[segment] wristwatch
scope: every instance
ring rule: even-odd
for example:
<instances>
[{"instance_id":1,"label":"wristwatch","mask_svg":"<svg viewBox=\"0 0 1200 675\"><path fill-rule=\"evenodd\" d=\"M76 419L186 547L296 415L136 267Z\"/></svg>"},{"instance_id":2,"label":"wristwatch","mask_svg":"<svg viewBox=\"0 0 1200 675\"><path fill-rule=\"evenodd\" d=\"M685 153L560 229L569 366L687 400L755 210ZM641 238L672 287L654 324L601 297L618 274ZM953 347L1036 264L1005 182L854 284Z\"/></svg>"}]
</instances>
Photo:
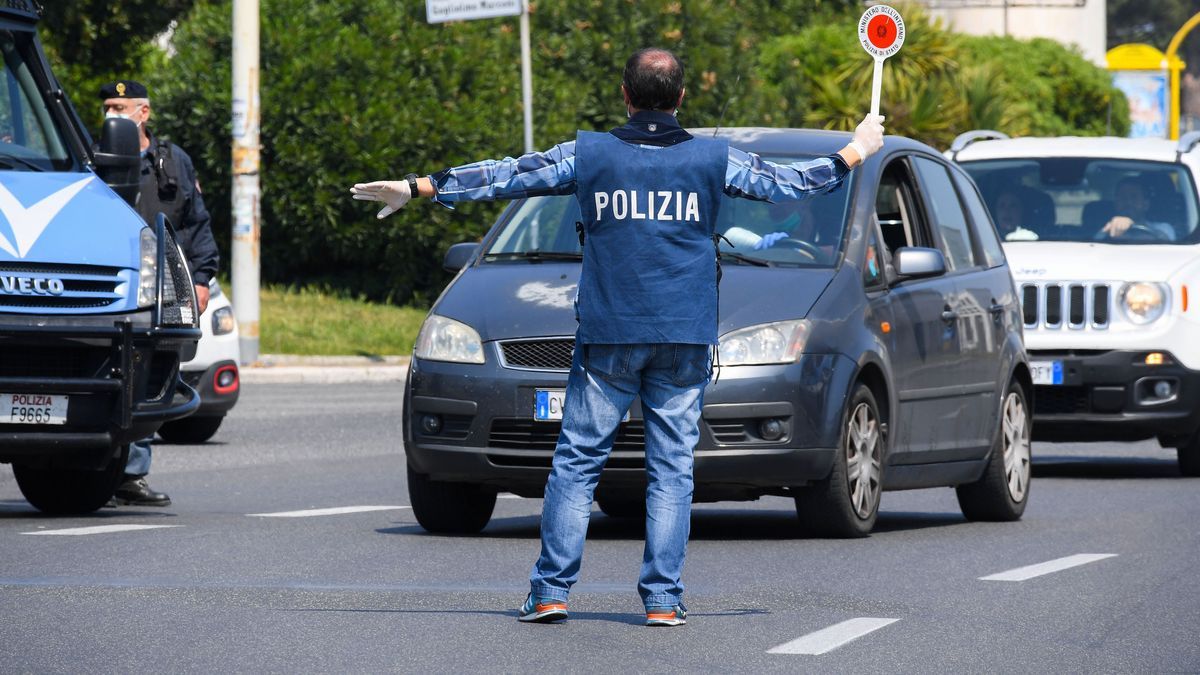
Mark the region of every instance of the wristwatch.
<instances>
[{"instance_id":1,"label":"wristwatch","mask_svg":"<svg viewBox=\"0 0 1200 675\"><path fill-rule=\"evenodd\" d=\"M413 199L419 196L417 179L418 181L418 175L415 173L410 173L403 177L407 181L410 188L410 195Z\"/></svg>"}]
</instances>

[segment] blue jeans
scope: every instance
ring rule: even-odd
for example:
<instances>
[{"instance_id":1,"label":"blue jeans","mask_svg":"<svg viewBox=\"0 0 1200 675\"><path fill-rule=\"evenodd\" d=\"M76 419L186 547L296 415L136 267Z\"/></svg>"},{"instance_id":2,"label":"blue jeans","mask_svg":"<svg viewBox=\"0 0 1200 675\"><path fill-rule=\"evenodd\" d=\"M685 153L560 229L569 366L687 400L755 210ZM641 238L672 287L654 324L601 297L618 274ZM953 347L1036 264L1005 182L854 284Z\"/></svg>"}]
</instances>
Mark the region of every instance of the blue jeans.
<instances>
[{"instance_id":1,"label":"blue jeans","mask_svg":"<svg viewBox=\"0 0 1200 675\"><path fill-rule=\"evenodd\" d=\"M151 436L140 440L130 444L129 456L125 470L125 475L140 476L144 476L149 473L151 462Z\"/></svg>"},{"instance_id":2,"label":"blue jeans","mask_svg":"<svg viewBox=\"0 0 1200 675\"><path fill-rule=\"evenodd\" d=\"M669 344L591 345L577 345L566 391L563 423L546 489L541 524L541 553L531 572L531 590L535 596L566 600L571 587L578 579L595 489L622 419L636 397L640 395L645 425L645 460L648 483L646 494L646 540L638 590L646 607L673 606L681 602L684 588L681 578L689 533L693 485L693 451L700 435L698 426L704 389L711 375L711 357L709 345Z\"/></svg>"}]
</instances>

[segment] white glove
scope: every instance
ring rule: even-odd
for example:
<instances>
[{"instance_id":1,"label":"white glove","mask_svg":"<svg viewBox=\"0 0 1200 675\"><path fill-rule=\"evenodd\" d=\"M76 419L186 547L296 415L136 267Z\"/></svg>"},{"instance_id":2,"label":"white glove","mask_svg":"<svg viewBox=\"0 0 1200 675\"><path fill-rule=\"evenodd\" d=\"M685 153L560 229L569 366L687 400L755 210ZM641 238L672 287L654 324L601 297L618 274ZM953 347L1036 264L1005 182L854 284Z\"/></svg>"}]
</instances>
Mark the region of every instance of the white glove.
<instances>
[{"instance_id":1,"label":"white glove","mask_svg":"<svg viewBox=\"0 0 1200 675\"><path fill-rule=\"evenodd\" d=\"M869 156L882 148L884 130L882 124L884 117L880 115L873 116L868 114L857 127L850 145L859 155L864 163Z\"/></svg>"},{"instance_id":2,"label":"white glove","mask_svg":"<svg viewBox=\"0 0 1200 675\"><path fill-rule=\"evenodd\" d=\"M404 207L412 197L410 187L407 180L398 181L380 181L355 184L350 190L354 199L359 200L385 202L384 208L378 212L377 218L382 219Z\"/></svg>"}]
</instances>

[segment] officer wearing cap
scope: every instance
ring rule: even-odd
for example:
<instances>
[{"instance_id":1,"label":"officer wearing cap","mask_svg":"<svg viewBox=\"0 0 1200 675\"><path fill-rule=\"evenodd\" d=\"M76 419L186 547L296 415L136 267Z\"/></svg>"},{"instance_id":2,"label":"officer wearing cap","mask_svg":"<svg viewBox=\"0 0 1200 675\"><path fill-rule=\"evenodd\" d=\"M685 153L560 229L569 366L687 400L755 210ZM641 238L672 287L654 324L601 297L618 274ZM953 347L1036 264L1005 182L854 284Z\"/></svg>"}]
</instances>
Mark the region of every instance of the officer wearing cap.
<instances>
[{"instance_id":1,"label":"officer wearing cap","mask_svg":"<svg viewBox=\"0 0 1200 675\"><path fill-rule=\"evenodd\" d=\"M191 158L178 145L152 135L148 127L152 110L146 86L131 80L119 80L103 86L100 91L105 117L118 117L131 120L138 125L142 157L141 180L136 209L147 223L154 224L158 212L165 214L187 259L195 286L199 312L203 313L209 301L209 282L218 270L219 254L211 228L211 218L205 206ZM168 506L171 502L167 494L150 489L145 479L151 464L150 438L131 444L125 479L117 489L114 500L118 504L154 506Z\"/></svg>"}]
</instances>

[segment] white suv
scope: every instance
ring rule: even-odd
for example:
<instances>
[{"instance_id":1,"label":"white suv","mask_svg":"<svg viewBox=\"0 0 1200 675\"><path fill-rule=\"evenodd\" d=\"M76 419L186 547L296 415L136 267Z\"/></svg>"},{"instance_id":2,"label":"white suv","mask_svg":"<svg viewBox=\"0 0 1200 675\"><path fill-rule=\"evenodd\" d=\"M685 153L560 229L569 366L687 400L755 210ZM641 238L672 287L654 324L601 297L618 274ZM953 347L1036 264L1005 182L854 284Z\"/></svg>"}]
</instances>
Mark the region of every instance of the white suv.
<instances>
[{"instance_id":1,"label":"white suv","mask_svg":"<svg viewBox=\"0 0 1200 675\"><path fill-rule=\"evenodd\" d=\"M1009 139L1001 133L976 131L958 137L948 152L977 182L1001 237L1022 301L1025 338L1036 386L1034 400L1034 436L1048 440L1090 441L1158 439L1164 447L1176 447L1183 474L1200 475L1200 236L1196 174L1200 172L1200 132L1179 140L1062 137Z\"/></svg>"}]
</instances>

